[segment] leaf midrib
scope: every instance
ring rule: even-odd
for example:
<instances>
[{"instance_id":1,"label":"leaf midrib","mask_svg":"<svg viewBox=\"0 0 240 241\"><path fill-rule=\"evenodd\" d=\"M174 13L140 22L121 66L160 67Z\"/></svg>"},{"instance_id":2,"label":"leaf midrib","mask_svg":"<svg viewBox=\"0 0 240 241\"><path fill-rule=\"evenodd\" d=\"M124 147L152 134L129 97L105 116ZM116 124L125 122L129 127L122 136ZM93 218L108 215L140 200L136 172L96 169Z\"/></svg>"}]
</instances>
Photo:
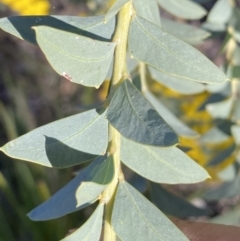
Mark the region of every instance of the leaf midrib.
<instances>
[{"instance_id":1,"label":"leaf midrib","mask_svg":"<svg viewBox=\"0 0 240 241\"><path fill-rule=\"evenodd\" d=\"M125 185L125 183L122 183L122 184L124 187L129 197L132 202L133 206L135 207L139 214L139 215L142 219L147 225L161 240L165 241L160 235L156 229L148 222L138 207L138 206L134 199L131 195L131 194L128 189Z\"/></svg>"},{"instance_id":2,"label":"leaf midrib","mask_svg":"<svg viewBox=\"0 0 240 241\"><path fill-rule=\"evenodd\" d=\"M102 116L100 115L97 116L93 119L83 128L77 132L63 140L59 140L64 143L65 143L79 134L83 132L90 126L95 122L98 121L96 120ZM45 149L45 146L44 148L40 148L24 149L17 149L17 151L33 151ZM46 146L48 147L56 145L60 144L59 143L57 140L56 142L52 143ZM9 146L11 142L6 145ZM14 143L14 140L13 141Z\"/></svg>"},{"instance_id":3,"label":"leaf midrib","mask_svg":"<svg viewBox=\"0 0 240 241\"><path fill-rule=\"evenodd\" d=\"M63 50L54 45L46 39L44 37L40 36L37 37L40 38L45 44L50 46L51 49L52 47L55 51L67 56L67 57L78 60L78 61L89 62L100 62L104 60L105 59L106 59L113 53L114 49L115 48L111 48L109 52L105 55L100 58L90 58L92 59L83 58L76 56L73 55L63 51ZM113 43L109 42L109 44L114 45ZM81 35L80 37L82 37Z\"/></svg>"},{"instance_id":4,"label":"leaf midrib","mask_svg":"<svg viewBox=\"0 0 240 241\"><path fill-rule=\"evenodd\" d=\"M167 48L157 39L147 31L143 25L142 25L138 19L138 17L135 18L137 22L141 28L146 34L147 35L163 48L163 49L171 54L176 57L179 61L184 63L185 64L187 63L189 65L193 68L199 70L197 71L202 71L203 69L198 67L198 66L191 63L183 59L178 55ZM174 36L166 32L164 33L168 35L169 35L175 38ZM179 41L183 41L181 40L179 39Z\"/></svg>"}]
</instances>

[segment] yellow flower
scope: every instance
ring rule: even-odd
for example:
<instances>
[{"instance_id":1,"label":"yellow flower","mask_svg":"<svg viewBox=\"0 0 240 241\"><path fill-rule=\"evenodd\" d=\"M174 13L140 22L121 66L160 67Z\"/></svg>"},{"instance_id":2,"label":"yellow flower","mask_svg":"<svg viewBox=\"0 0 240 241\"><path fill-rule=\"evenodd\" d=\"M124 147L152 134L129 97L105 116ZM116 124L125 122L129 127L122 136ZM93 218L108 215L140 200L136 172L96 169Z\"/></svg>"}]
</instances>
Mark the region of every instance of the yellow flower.
<instances>
[{"instance_id":1,"label":"yellow flower","mask_svg":"<svg viewBox=\"0 0 240 241\"><path fill-rule=\"evenodd\" d=\"M180 108L184 115L183 119L185 123L200 134L202 134L208 131L213 125L213 120L209 113L204 109L202 110L198 110L200 106L204 103L209 96L209 93L205 92L203 92L203 93L195 95L187 96L185 96Z\"/></svg>"},{"instance_id":2,"label":"yellow flower","mask_svg":"<svg viewBox=\"0 0 240 241\"><path fill-rule=\"evenodd\" d=\"M17 0L0 0L0 3L2 3L8 6L9 6L9 8L16 12L17 12L21 15L45 15L49 14L50 6L50 4L48 0L21 0L15 1Z\"/></svg>"}]
</instances>

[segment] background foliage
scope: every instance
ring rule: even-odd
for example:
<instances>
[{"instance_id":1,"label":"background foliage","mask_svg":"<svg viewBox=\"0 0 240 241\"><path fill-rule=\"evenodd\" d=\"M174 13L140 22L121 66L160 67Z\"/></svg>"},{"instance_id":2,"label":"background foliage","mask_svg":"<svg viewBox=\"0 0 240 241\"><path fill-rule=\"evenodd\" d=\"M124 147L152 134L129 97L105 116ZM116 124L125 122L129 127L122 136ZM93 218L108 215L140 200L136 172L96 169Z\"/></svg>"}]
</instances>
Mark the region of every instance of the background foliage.
<instances>
[{"instance_id":1,"label":"background foliage","mask_svg":"<svg viewBox=\"0 0 240 241\"><path fill-rule=\"evenodd\" d=\"M209 171L213 179L199 185L162 186L151 183L147 195L167 214L183 218L205 216L212 222L218 222L239 225L239 196L240 192L239 183L239 112L239 70L240 66L239 55L239 8L229 7L228 14L223 19L220 13L222 8L226 11L225 2L219 0L215 6L215 1L200 1L211 13L201 21L188 21L192 25L202 25L207 29L212 32L212 36L198 46L210 58L225 70L232 82L212 87L198 86L198 91L180 92L170 86L164 85L158 75L150 70L148 81L153 92L163 103L175 113L180 120L190 128L185 128L185 133L180 133L182 149L186 151L188 155ZM93 107L104 99L106 95L107 81L99 90L84 87L70 83L55 75L38 49L33 46L6 35L1 30L0 43L0 69L0 109L1 117L0 146L22 134L49 122ZM79 227L94 208L89 208L53 221L33 223L24 215L47 199L73 177L74 168L59 170L45 168L12 160L0 153L0 240L35 240L57 240L63 238L70 228ZM12 11L18 14L58 14L68 13L84 15L106 12L112 1L108 1L106 5L99 1L66 1L62 2L34 1L11 1L1 0L1 17L12 15ZM141 191L146 191L146 182L140 178L133 175L127 170L132 181ZM188 201L195 203L201 201L200 209L192 205ZM182 208L174 210L175 202L180 203ZM158 199L163 193L166 200ZM163 10L163 15L170 16L167 12ZM169 200L173 201L169 207ZM153 83L152 79L158 80Z\"/></svg>"}]
</instances>

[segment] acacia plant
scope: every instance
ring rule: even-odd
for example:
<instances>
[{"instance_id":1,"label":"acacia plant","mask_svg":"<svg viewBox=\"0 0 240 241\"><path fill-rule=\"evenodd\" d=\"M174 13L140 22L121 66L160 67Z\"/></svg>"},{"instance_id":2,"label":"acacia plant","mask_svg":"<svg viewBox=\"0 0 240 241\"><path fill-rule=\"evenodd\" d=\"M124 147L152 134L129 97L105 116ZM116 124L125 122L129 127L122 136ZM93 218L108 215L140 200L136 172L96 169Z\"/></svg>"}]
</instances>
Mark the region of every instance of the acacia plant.
<instances>
[{"instance_id":1,"label":"acacia plant","mask_svg":"<svg viewBox=\"0 0 240 241\"><path fill-rule=\"evenodd\" d=\"M187 42L193 43L200 42L209 35L204 30L194 29L196 35L189 37L193 28L160 17L158 4L173 14L186 19L199 19L207 13L201 6L188 0L173 0L169 1L159 0L117 0L104 16L87 17L59 16L33 16L4 18L0 20L0 27L5 31L39 46L54 70L68 80L85 86L98 88L110 73L111 79L107 98L101 107L71 116L51 123L36 129L4 145L0 150L11 157L55 168L64 168L92 161L87 167L79 172L77 176L48 200L29 213L31 220L47 220L57 218L98 202L97 208L85 224L72 234L62 240L66 241L81 240L99 241L102 232L104 241L123 240L121 241L172 240L184 241L188 239L166 216L136 189L126 181L121 166L121 162L138 174L154 183L177 184L199 183L209 177L208 173L177 147L179 133L189 134L189 129L175 120L172 115L149 90L146 79L150 76L155 76L167 85L171 85L177 88L204 88L203 83L221 83L228 78L209 60Z\"/></svg>"}]
</instances>

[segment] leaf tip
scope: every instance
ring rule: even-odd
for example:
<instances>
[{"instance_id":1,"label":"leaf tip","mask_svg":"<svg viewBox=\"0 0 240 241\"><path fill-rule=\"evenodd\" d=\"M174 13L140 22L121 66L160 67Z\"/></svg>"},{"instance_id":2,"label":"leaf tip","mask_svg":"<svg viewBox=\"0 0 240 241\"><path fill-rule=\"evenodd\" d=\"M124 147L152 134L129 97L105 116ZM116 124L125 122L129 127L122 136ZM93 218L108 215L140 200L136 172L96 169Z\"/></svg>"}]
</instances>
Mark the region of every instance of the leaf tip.
<instances>
[{"instance_id":1,"label":"leaf tip","mask_svg":"<svg viewBox=\"0 0 240 241\"><path fill-rule=\"evenodd\" d=\"M4 149L5 144L4 146L0 147L0 151L7 155L6 151Z\"/></svg>"},{"instance_id":2,"label":"leaf tip","mask_svg":"<svg viewBox=\"0 0 240 241\"><path fill-rule=\"evenodd\" d=\"M33 221L37 221L36 217L35 219L34 216L34 209L32 210L28 213L26 215L29 219Z\"/></svg>"},{"instance_id":3,"label":"leaf tip","mask_svg":"<svg viewBox=\"0 0 240 241\"><path fill-rule=\"evenodd\" d=\"M204 172L201 178L200 178L198 182L202 182L207 180L208 179L212 179L212 178L209 173L208 173L206 169L203 168L203 172Z\"/></svg>"}]
</instances>

